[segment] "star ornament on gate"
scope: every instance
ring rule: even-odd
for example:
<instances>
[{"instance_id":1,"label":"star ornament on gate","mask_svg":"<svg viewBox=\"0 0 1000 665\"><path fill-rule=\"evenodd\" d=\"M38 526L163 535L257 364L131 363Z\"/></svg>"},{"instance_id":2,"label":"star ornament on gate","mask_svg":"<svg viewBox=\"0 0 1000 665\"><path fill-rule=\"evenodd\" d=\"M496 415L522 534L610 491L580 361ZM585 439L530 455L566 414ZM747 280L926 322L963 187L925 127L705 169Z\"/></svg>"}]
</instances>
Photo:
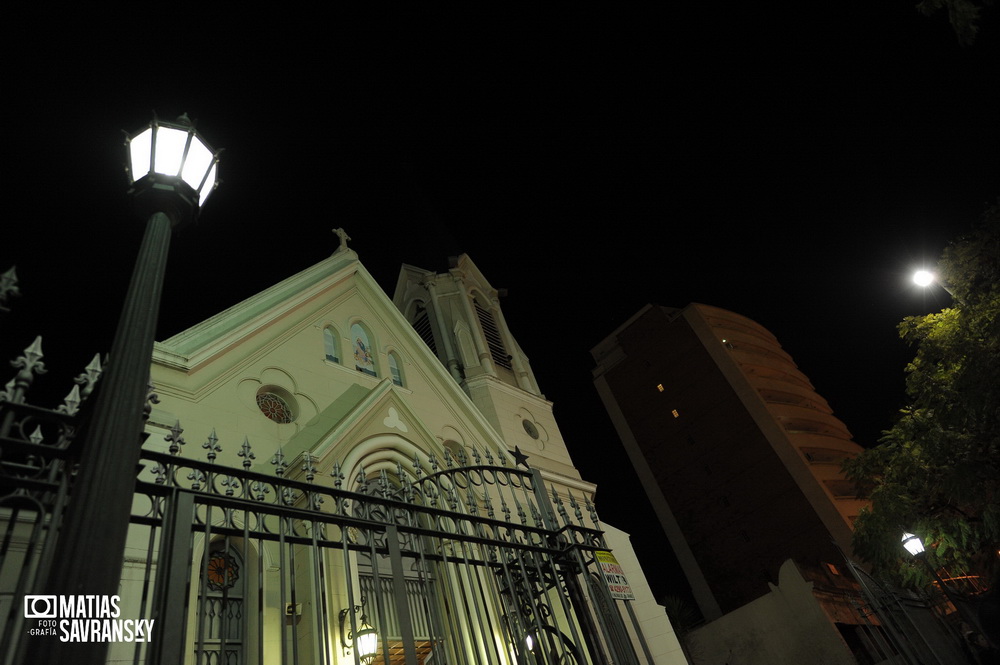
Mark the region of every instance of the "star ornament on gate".
<instances>
[{"instance_id":1,"label":"star ornament on gate","mask_svg":"<svg viewBox=\"0 0 1000 665\"><path fill-rule=\"evenodd\" d=\"M513 455L515 462L515 466L523 465L526 469L530 468L527 462L528 456L521 452L518 446L515 446L515 451L514 449Z\"/></svg>"}]
</instances>

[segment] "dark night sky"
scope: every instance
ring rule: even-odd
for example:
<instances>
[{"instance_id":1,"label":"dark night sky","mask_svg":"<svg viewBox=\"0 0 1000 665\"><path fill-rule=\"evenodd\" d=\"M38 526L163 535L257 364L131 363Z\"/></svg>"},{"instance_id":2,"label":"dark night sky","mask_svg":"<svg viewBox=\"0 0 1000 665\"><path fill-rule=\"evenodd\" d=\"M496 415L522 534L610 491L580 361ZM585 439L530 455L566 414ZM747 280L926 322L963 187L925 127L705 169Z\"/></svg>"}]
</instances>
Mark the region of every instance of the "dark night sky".
<instances>
[{"instance_id":1,"label":"dark night sky","mask_svg":"<svg viewBox=\"0 0 1000 665\"><path fill-rule=\"evenodd\" d=\"M641 14L606 13L397 16L365 24L301 15L262 24L229 15L199 18L194 36L167 39L167 27L133 40L111 24L73 35L35 18L9 22L5 36L2 174L6 205L0 271L16 263L24 294L0 329L4 352L10 358L41 332L51 372L43 381L60 398L92 353L107 350L141 230L129 215L122 170L121 129L136 130L156 111L166 118L188 111L212 145L224 148L223 181L198 225L175 238L160 321L161 340L324 258L337 246L330 229L344 226L365 265L388 291L402 262L444 270L449 255L467 251L495 285L510 290L503 309L561 423L564 435L585 477L596 480L622 462L619 443L591 384L589 349L648 302L679 307L696 300L744 314L772 330L862 445L872 445L903 401L903 367L910 353L895 336L896 322L947 305L944 292L918 292L905 281L912 267L934 263L948 240L965 231L1000 194L1000 36L995 15L989 15L977 46L961 49L943 16L924 18L908 2L801 4L795 11L761 6L672 9ZM633 481L603 481L598 498L603 518L628 530L653 563L662 542L642 535L643 514L625 507Z\"/></svg>"}]
</instances>

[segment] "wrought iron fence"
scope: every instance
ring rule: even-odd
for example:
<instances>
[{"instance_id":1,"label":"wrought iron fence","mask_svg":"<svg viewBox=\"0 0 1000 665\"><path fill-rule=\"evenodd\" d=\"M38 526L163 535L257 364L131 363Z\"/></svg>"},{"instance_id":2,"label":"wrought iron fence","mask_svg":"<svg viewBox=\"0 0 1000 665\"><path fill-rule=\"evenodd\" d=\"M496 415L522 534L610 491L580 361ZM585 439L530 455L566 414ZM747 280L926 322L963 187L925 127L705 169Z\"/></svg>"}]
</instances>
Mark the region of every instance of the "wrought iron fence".
<instances>
[{"instance_id":1,"label":"wrought iron fence","mask_svg":"<svg viewBox=\"0 0 1000 665\"><path fill-rule=\"evenodd\" d=\"M363 618L379 632L379 662L538 663L637 662L605 585L584 583L587 575L602 576L592 553L605 548L593 505L572 495L547 494L538 472L508 467L503 452L470 466L457 466L452 459L415 458L408 469L397 463L396 473L358 471L348 492L338 463L326 475L330 484L320 484L316 458L306 452L296 462L298 479L293 479L281 452L272 457L275 476L250 470L253 451L243 442L244 470L229 469L167 453L144 452L151 481L139 481L133 523L146 531L132 540L160 550L159 561L148 560L141 574L145 591L132 604L167 626L187 626L169 639L161 637L148 662L181 662L193 652L198 663L297 662L333 663L351 655L355 647L345 636L358 633Z\"/></svg>"},{"instance_id":2,"label":"wrought iron fence","mask_svg":"<svg viewBox=\"0 0 1000 665\"><path fill-rule=\"evenodd\" d=\"M136 485L120 600L122 616L152 621L154 640L112 645L108 660L124 662L221 664L362 662L353 639L369 623L378 634L377 663L638 663L604 579L593 553L606 548L593 504L586 498L546 489L538 471L514 468L502 450L471 459L415 457L409 467L369 474L360 468L349 483L336 462L320 475L319 460L306 452L290 467L280 450L272 456L273 474L253 470L254 451L246 439L239 452L244 468L234 469L215 464L218 442L209 436L206 461L183 457L180 425L168 436L169 452L144 451ZM49 574L54 535L70 495L79 417L69 411L40 409L14 399L2 403L0 522L4 528L0 556L4 624L3 663L28 662L34 640L55 638L29 635L22 600Z\"/></svg>"}]
</instances>

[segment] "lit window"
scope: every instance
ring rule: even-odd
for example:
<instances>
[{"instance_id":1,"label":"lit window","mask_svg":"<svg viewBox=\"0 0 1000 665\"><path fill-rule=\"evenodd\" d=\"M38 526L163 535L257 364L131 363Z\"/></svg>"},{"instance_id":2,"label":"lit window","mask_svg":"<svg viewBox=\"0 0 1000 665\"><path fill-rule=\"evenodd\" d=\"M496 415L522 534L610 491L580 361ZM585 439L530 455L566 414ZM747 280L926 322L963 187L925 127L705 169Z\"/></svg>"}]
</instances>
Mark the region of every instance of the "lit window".
<instances>
[{"instance_id":1,"label":"lit window","mask_svg":"<svg viewBox=\"0 0 1000 665\"><path fill-rule=\"evenodd\" d=\"M658 384L657 386L657 390L660 392L664 392L664 388L663 384Z\"/></svg>"},{"instance_id":2,"label":"lit window","mask_svg":"<svg viewBox=\"0 0 1000 665\"><path fill-rule=\"evenodd\" d=\"M674 409L671 412L674 418L679 418L679 414L678 410Z\"/></svg>"},{"instance_id":3,"label":"lit window","mask_svg":"<svg viewBox=\"0 0 1000 665\"><path fill-rule=\"evenodd\" d=\"M367 332L361 325L356 323L351 326L351 336L353 339L353 350L356 370L371 376L376 376L373 350L369 341Z\"/></svg>"}]
</instances>

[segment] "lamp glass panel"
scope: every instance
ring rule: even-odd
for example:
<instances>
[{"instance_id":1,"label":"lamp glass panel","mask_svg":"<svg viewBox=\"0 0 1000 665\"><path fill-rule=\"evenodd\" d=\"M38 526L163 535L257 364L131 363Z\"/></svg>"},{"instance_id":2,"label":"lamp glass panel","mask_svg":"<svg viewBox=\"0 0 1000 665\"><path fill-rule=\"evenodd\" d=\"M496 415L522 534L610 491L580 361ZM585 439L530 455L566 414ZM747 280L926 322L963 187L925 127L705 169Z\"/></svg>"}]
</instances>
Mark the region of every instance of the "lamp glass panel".
<instances>
[{"instance_id":1,"label":"lamp glass panel","mask_svg":"<svg viewBox=\"0 0 1000 665\"><path fill-rule=\"evenodd\" d=\"M161 126L157 129L154 171L162 175L175 176L179 174L184 151L188 136L188 131Z\"/></svg>"},{"instance_id":2,"label":"lamp glass panel","mask_svg":"<svg viewBox=\"0 0 1000 665\"><path fill-rule=\"evenodd\" d=\"M360 631L356 638L358 654L362 659L368 656L372 656L377 652L378 634L373 630L368 631Z\"/></svg>"},{"instance_id":3,"label":"lamp glass panel","mask_svg":"<svg viewBox=\"0 0 1000 665\"><path fill-rule=\"evenodd\" d=\"M902 543L905 548L911 555L916 556L924 551L924 547L921 539L913 534L907 533L903 533Z\"/></svg>"},{"instance_id":4,"label":"lamp glass panel","mask_svg":"<svg viewBox=\"0 0 1000 665\"><path fill-rule=\"evenodd\" d=\"M204 185L199 193L199 205L203 205L207 198L214 190L217 177L217 163L212 165L212 166Z\"/></svg>"},{"instance_id":5,"label":"lamp glass panel","mask_svg":"<svg viewBox=\"0 0 1000 665\"><path fill-rule=\"evenodd\" d=\"M181 175L182 179L194 189L197 190L201 185L202 181L212 164L213 156L208 147L195 135L192 139Z\"/></svg>"},{"instance_id":6,"label":"lamp glass panel","mask_svg":"<svg viewBox=\"0 0 1000 665\"><path fill-rule=\"evenodd\" d=\"M150 162L152 135L152 128L148 128L130 140L129 147L130 165L132 180L135 181L145 176L150 170Z\"/></svg>"}]
</instances>

